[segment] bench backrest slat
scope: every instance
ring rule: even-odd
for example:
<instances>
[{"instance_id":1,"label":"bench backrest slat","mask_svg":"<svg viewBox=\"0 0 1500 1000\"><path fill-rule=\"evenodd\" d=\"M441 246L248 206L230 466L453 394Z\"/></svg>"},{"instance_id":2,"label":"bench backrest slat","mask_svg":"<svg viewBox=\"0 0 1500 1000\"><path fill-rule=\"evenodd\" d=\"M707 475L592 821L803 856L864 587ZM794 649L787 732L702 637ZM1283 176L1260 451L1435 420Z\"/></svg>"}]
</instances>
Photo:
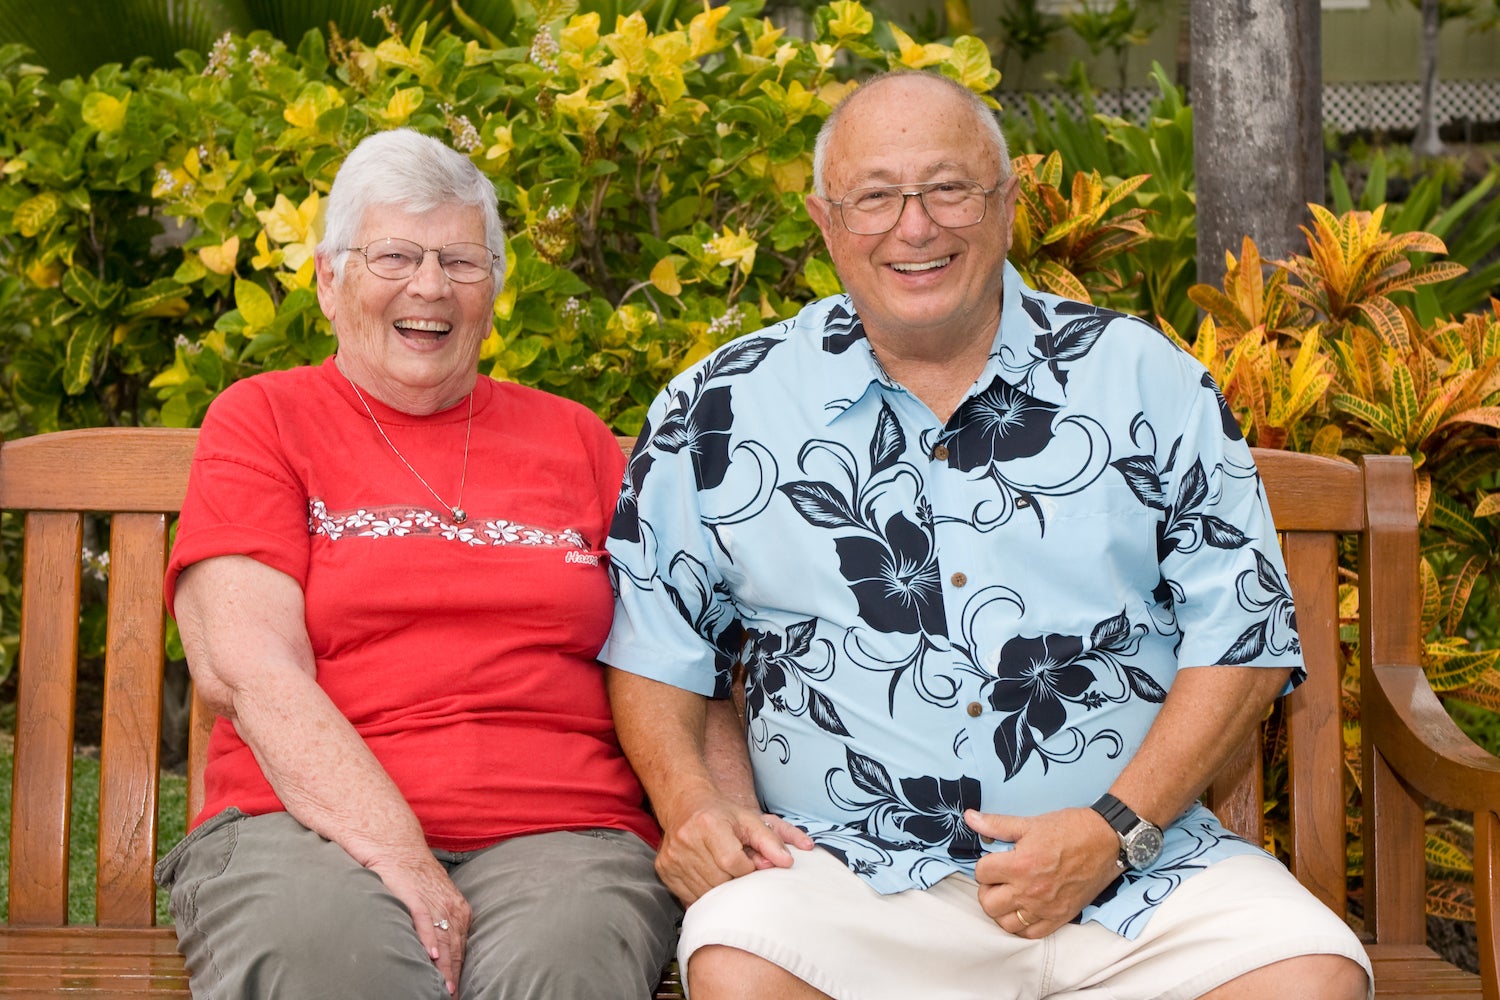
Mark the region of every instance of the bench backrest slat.
<instances>
[{"instance_id":1,"label":"bench backrest slat","mask_svg":"<svg viewBox=\"0 0 1500 1000\"><path fill-rule=\"evenodd\" d=\"M151 873L156 839L160 733L161 705L164 666L162 582L167 552L167 520L161 513L121 513L111 521L106 661L101 746L133 748L129 754L112 754L101 759L97 872L97 922L102 926L149 926L155 908Z\"/></svg>"},{"instance_id":2,"label":"bench backrest slat","mask_svg":"<svg viewBox=\"0 0 1500 1000\"><path fill-rule=\"evenodd\" d=\"M10 921L15 924L54 924L64 922L67 909L67 861L72 765L81 574L82 519L78 514L39 511L26 514L23 550L21 642L18 651L17 694L13 772L10 869Z\"/></svg>"},{"instance_id":3,"label":"bench backrest slat","mask_svg":"<svg viewBox=\"0 0 1500 1000\"><path fill-rule=\"evenodd\" d=\"M1287 700L1286 720L1291 754L1298 764L1288 775L1290 802L1291 867L1300 880L1332 910L1342 916L1346 910L1346 785L1340 706L1344 665L1340 652L1337 577L1337 536L1332 532L1289 532L1284 535L1283 546L1296 606L1299 634L1308 676L1293 698Z\"/></svg>"}]
</instances>

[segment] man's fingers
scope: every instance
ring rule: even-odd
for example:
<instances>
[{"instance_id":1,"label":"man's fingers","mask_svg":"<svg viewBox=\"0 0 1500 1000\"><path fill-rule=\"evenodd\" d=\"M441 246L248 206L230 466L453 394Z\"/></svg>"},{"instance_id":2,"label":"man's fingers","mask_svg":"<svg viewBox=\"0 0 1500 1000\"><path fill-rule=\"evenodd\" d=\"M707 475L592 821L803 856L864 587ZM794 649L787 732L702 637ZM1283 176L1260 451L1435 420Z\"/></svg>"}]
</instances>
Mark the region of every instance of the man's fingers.
<instances>
[{"instance_id":1,"label":"man's fingers","mask_svg":"<svg viewBox=\"0 0 1500 1000\"><path fill-rule=\"evenodd\" d=\"M1018 817L987 813L969 808L964 814L965 824L983 837L1014 844L1024 832L1026 820Z\"/></svg>"}]
</instances>

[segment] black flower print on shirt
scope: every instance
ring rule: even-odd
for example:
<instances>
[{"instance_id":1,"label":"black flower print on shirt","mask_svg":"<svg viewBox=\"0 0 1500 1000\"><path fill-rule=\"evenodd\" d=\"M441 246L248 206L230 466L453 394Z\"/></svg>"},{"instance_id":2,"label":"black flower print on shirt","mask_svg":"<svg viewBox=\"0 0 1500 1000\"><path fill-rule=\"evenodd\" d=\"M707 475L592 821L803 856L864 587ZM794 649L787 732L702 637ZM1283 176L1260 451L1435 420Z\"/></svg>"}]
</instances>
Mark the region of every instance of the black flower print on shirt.
<instances>
[{"instance_id":1,"label":"black flower print on shirt","mask_svg":"<svg viewBox=\"0 0 1500 1000\"><path fill-rule=\"evenodd\" d=\"M872 841L894 851L914 845L943 846L954 860L975 861L983 854L978 834L963 820L964 810L980 808L980 781L967 775L954 779L920 776L893 780L887 768L878 761L846 747L846 769L831 769L825 776L825 786L832 802L858 819L853 822ZM856 789L847 794L839 790L846 778Z\"/></svg>"},{"instance_id":2,"label":"black flower print on shirt","mask_svg":"<svg viewBox=\"0 0 1500 1000\"><path fill-rule=\"evenodd\" d=\"M997 377L984 392L966 401L962 408L960 428L947 441L952 466L966 472L1015 459L1032 457L1041 453L1053 439L1053 421L1060 408L1030 396Z\"/></svg>"},{"instance_id":3,"label":"black flower print on shirt","mask_svg":"<svg viewBox=\"0 0 1500 1000\"><path fill-rule=\"evenodd\" d=\"M826 319L823 335L823 349L831 354L838 355L843 353L866 336L861 320L842 303L837 303L830 310Z\"/></svg>"},{"instance_id":4,"label":"black flower print on shirt","mask_svg":"<svg viewBox=\"0 0 1500 1000\"><path fill-rule=\"evenodd\" d=\"M1235 441L1243 440L1243 433L1233 412L1211 374L1206 371L1201 376L1200 384L1215 395L1216 405L1221 417L1221 425L1225 436L1228 440Z\"/></svg>"},{"instance_id":5,"label":"black flower print on shirt","mask_svg":"<svg viewBox=\"0 0 1500 1000\"><path fill-rule=\"evenodd\" d=\"M862 479L851 456L839 451L838 463L848 478L848 489L827 480L790 481L778 487L805 520L818 527L840 530L855 529L834 539L842 574L858 602L861 623L877 631L891 633L947 635L933 526L929 508L918 502L915 511L898 510L882 518L875 509L894 479L907 478L920 485L913 468L896 468L905 449L904 435L890 405L882 400L881 411L869 443L870 477Z\"/></svg>"},{"instance_id":6,"label":"black flower print on shirt","mask_svg":"<svg viewBox=\"0 0 1500 1000\"><path fill-rule=\"evenodd\" d=\"M1267 651L1276 654L1301 651L1296 626L1295 605L1287 582L1259 550L1252 550L1255 560L1255 569L1242 572L1236 580L1237 601L1242 608L1263 615L1259 621L1246 628L1231 646L1218 659L1222 664L1236 664L1249 662Z\"/></svg>"},{"instance_id":7,"label":"black flower print on shirt","mask_svg":"<svg viewBox=\"0 0 1500 1000\"><path fill-rule=\"evenodd\" d=\"M1118 459L1110 464L1120 473L1142 504L1164 513L1158 524L1158 559L1163 560L1175 552L1188 554L1205 545L1221 549L1239 549L1252 541L1242 530L1211 512L1215 498L1211 493L1209 479L1200 459L1196 458L1182 476L1174 499L1168 500L1163 474L1171 469L1158 471L1155 455L1145 454Z\"/></svg>"},{"instance_id":8,"label":"black flower print on shirt","mask_svg":"<svg viewBox=\"0 0 1500 1000\"><path fill-rule=\"evenodd\" d=\"M762 336L736 341L720 352L695 376L691 391L674 390L670 395L666 414L650 442L653 449L673 454L684 451L690 455L697 489L713 490L722 483L729 464L729 449L734 418L730 385L712 385L715 381L748 373L758 367L772 348L783 341L774 337Z\"/></svg>"},{"instance_id":9,"label":"black flower print on shirt","mask_svg":"<svg viewBox=\"0 0 1500 1000\"><path fill-rule=\"evenodd\" d=\"M805 714L822 730L838 736L850 736L833 702L808 682L827 681L833 674L834 653L825 642L815 643L816 620L810 619L791 625L784 634L750 627L746 629L742 657L745 668L745 703L747 722L752 725L767 709L799 716ZM823 647L820 654L814 653L815 645Z\"/></svg>"},{"instance_id":10,"label":"black flower print on shirt","mask_svg":"<svg viewBox=\"0 0 1500 1000\"><path fill-rule=\"evenodd\" d=\"M1088 637L1056 634L1013 637L1002 646L996 668L996 681L988 696L991 707L1006 715L994 730L994 749L1008 779L1014 777L1034 754L1040 755L1044 768L1054 757L1042 750L1042 745L1065 728L1075 705L1086 711L1100 707L1108 700L1122 701L1133 697L1160 704L1165 698L1165 691L1150 675L1127 661L1138 647L1141 627L1133 628L1124 612L1099 622ZM1101 690L1100 681L1118 675L1125 679L1125 690L1112 696ZM1106 731L1095 736L1118 741L1118 735Z\"/></svg>"},{"instance_id":11,"label":"black flower print on shirt","mask_svg":"<svg viewBox=\"0 0 1500 1000\"><path fill-rule=\"evenodd\" d=\"M846 536L835 539L842 574L858 600L861 622L878 631L946 635L947 630L939 570L930 521L925 524L915 523L900 512L888 518L881 532L874 536Z\"/></svg>"},{"instance_id":12,"label":"black flower print on shirt","mask_svg":"<svg viewBox=\"0 0 1500 1000\"><path fill-rule=\"evenodd\" d=\"M1068 378L1067 367L1087 355L1100 338L1104 331L1121 314L1084 303L1063 301L1050 309L1040 300L1022 292L1021 303L1036 329L1030 357L1017 368L1013 360L1007 366L1025 373L1026 385L1031 386L1037 368L1044 367L1065 392Z\"/></svg>"},{"instance_id":13,"label":"black flower print on shirt","mask_svg":"<svg viewBox=\"0 0 1500 1000\"><path fill-rule=\"evenodd\" d=\"M714 650L715 678L714 698L728 697L732 681L733 668L741 651L743 628L727 587L720 581L715 581L704 564L686 553L680 553L672 561L666 574L657 581L677 612Z\"/></svg>"},{"instance_id":14,"label":"black flower print on shirt","mask_svg":"<svg viewBox=\"0 0 1500 1000\"><path fill-rule=\"evenodd\" d=\"M650 446L652 428L648 418L627 464L609 533L609 537L637 543L641 541L638 505L638 499L647 474L657 459Z\"/></svg>"}]
</instances>

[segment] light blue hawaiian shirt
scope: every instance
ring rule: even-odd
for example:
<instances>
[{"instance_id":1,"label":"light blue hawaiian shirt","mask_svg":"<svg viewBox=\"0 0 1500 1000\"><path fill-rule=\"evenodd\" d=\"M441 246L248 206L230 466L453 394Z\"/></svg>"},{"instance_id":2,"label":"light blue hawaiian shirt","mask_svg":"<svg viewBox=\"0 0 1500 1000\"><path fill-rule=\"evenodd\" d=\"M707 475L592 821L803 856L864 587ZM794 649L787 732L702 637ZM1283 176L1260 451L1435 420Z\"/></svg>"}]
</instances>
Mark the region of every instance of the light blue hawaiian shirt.
<instances>
[{"instance_id":1,"label":"light blue hawaiian shirt","mask_svg":"<svg viewBox=\"0 0 1500 1000\"><path fill-rule=\"evenodd\" d=\"M1134 318L1030 290L1007 263L1002 321L987 366L947 425L881 370L847 296L817 300L791 320L729 344L677 378L656 399L629 466L608 545L618 596L615 624L600 658L616 667L706 695L727 696L735 661L745 664L748 743L762 806L798 825L882 893L929 886L1006 844L983 843L961 819L966 808L1023 816L1089 804L1105 791L1141 743L1179 669L1227 664L1293 668L1293 685L1303 677L1292 599L1261 484L1239 429L1205 369L1160 333ZM1148 872L1127 872L1081 915L1133 937L1168 891L1211 862L1260 849L1229 834L1207 809L1196 805L1169 826L1163 855Z\"/></svg>"}]
</instances>

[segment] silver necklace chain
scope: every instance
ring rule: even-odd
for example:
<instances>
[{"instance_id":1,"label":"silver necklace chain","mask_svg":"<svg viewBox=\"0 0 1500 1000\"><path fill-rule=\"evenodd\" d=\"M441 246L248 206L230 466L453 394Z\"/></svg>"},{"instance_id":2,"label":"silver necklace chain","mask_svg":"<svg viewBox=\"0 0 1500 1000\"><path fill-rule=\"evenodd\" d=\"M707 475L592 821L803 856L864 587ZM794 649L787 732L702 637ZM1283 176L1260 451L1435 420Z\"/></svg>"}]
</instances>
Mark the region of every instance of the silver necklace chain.
<instances>
[{"instance_id":1,"label":"silver necklace chain","mask_svg":"<svg viewBox=\"0 0 1500 1000\"><path fill-rule=\"evenodd\" d=\"M345 377L366 411L379 434L399 460L442 506L448 510L454 523L459 526L467 521L467 514L462 507L462 500L466 478L474 400L474 389L469 393L469 408L466 430L463 462L460 485L456 504L449 505L417 471L393 443L375 416L373 411L356 384L346 375Z\"/></svg>"}]
</instances>

